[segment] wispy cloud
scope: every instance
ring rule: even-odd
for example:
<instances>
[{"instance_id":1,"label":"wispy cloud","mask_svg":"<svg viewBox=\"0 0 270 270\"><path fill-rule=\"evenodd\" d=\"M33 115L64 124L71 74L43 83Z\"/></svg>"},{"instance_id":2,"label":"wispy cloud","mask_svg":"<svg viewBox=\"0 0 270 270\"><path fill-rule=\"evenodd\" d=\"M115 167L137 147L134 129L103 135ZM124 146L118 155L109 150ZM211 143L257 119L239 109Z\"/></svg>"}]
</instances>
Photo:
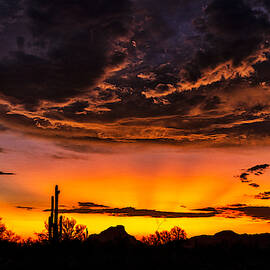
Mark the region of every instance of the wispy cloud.
<instances>
[{"instance_id":1,"label":"wispy cloud","mask_svg":"<svg viewBox=\"0 0 270 270\"><path fill-rule=\"evenodd\" d=\"M248 185L255 188L259 188L261 186L259 184L255 183L251 183Z\"/></svg>"},{"instance_id":2,"label":"wispy cloud","mask_svg":"<svg viewBox=\"0 0 270 270\"><path fill-rule=\"evenodd\" d=\"M36 208L33 207L25 206L24 206L16 206L16 208L30 211Z\"/></svg>"},{"instance_id":3,"label":"wispy cloud","mask_svg":"<svg viewBox=\"0 0 270 270\"><path fill-rule=\"evenodd\" d=\"M270 167L270 165L268 164L260 164L262 165L257 165L252 167L248 169L247 168L247 172L253 173L258 176L264 173L265 170Z\"/></svg>"},{"instance_id":4,"label":"wispy cloud","mask_svg":"<svg viewBox=\"0 0 270 270\"><path fill-rule=\"evenodd\" d=\"M260 185L256 183L252 182L251 178L250 180L250 175L254 176L252 177L263 175L265 172L270 166L269 164L259 164L244 170L245 171L238 176L235 176L240 179L242 183L249 183L249 186L256 188L260 187Z\"/></svg>"},{"instance_id":5,"label":"wispy cloud","mask_svg":"<svg viewBox=\"0 0 270 270\"><path fill-rule=\"evenodd\" d=\"M239 177L242 182L245 183L249 182L251 181L246 178L250 175L247 173L242 173Z\"/></svg>"},{"instance_id":6,"label":"wispy cloud","mask_svg":"<svg viewBox=\"0 0 270 270\"><path fill-rule=\"evenodd\" d=\"M267 200L270 199L270 193L268 190L267 192L263 192L256 195L254 197L257 199Z\"/></svg>"},{"instance_id":7,"label":"wispy cloud","mask_svg":"<svg viewBox=\"0 0 270 270\"><path fill-rule=\"evenodd\" d=\"M15 173L6 172L0 171L0 175L15 175Z\"/></svg>"},{"instance_id":8,"label":"wispy cloud","mask_svg":"<svg viewBox=\"0 0 270 270\"><path fill-rule=\"evenodd\" d=\"M217 216L225 218L237 218L248 217L254 219L266 220L270 220L270 207L266 206L255 206L243 204L232 204L234 205L230 205L221 207L212 208L214 207L208 207L200 209L195 209L197 210L215 212Z\"/></svg>"},{"instance_id":9,"label":"wispy cloud","mask_svg":"<svg viewBox=\"0 0 270 270\"><path fill-rule=\"evenodd\" d=\"M83 207L88 208L107 208L109 207L101 204L97 204L92 202L79 202L78 205L83 208Z\"/></svg>"}]
</instances>

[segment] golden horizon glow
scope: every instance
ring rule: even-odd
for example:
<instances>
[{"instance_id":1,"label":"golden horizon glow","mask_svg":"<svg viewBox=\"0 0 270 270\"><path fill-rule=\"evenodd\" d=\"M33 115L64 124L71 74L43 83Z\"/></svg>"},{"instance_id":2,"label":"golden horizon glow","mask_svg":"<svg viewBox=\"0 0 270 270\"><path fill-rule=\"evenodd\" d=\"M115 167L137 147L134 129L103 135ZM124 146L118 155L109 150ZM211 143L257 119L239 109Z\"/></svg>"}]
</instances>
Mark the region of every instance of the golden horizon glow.
<instances>
[{"instance_id":1,"label":"golden horizon glow","mask_svg":"<svg viewBox=\"0 0 270 270\"><path fill-rule=\"evenodd\" d=\"M268 148L260 148L260 157L255 156L259 148L226 150L216 149L184 150L158 149L150 149L114 154L92 153L78 154L75 159L71 151L64 151L54 145L40 141L34 141L30 139L22 138L31 150L28 154L24 149L16 149L16 144L10 147L9 152L0 156L0 161L5 171L16 172L15 176L1 176L0 208L4 223L12 230L24 237L32 236L44 228L44 221L48 218L48 213L42 210L49 208L54 185L58 184L61 191L60 198L60 204L68 208L77 207L79 202L91 202L115 208L133 207L137 209L144 209L174 212L190 212L194 209L209 207L224 207L228 205L240 203L250 205L269 206L269 202L253 198L256 194L270 189L267 172L256 179L261 188L255 189L242 182L234 176L240 174L244 168L248 168L254 165L265 163L269 157ZM189 237L200 234L213 234L221 230L230 229L240 233L252 233L267 232L270 227L267 220L254 220L250 217L226 218L219 216L199 218L165 218L111 216L98 214L82 214L74 213L65 215L75 218L78 223L87 225L90 233L97 233L111 226L122 224L129 233L138 237L159 230L169 229L174 226L179 226L186 230ZM34 207L31 211L17 208L17 206ZM64 156L56 159L52 154Z\"/></svg>"}]
</instances>

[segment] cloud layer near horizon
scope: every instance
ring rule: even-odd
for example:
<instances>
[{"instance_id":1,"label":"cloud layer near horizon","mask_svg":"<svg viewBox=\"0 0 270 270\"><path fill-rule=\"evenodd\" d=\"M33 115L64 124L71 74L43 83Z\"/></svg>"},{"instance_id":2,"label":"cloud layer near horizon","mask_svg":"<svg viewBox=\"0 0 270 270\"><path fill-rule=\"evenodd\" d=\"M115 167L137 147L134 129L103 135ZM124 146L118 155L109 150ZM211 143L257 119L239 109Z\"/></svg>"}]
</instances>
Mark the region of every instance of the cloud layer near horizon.
<instances>
[{"instance_id":1,"label":"cloud layer near horizon","mask_svg":"<svg viewBox=\"0 0 270 270\"><path fill-rule=\"evenodd\" d=\"M79 150L84 144L122 143L165 144L182 145L221 146L269 144L270 118L270 54L269 39L270 35L269 4L262 0L177 0L162 1L152 0L92 0L47 1L39 0L2 0L0 12L0 132L11 130L34 136L41 136L55 141L57 144ZM88 151L96 151L91 146Z\"/></svg>"},{"instance_id":2,"label":"cloud layer near horizon","mask_svg":"<svg viewBox=\"0 0 270 270\"><path fill-rule=\"evenodd\" d=\"M266 206L255 206L243 204L236 204L220 207L208 207L197 209L193 209L186 212L161 211L150 209L137 209L133 207L115 208L98 204L86 202L85 203L79 202L77 207L67 208L63 208L59 209L59 213L66 214L98 214L121 217L140 217L163 218L210 218L212 217L229 218L229 219L246 217L251 218L255 220L270 220L270 207ZM45 209L44 212L50 211L50 209Z\"/></svg>"}]
</instances>

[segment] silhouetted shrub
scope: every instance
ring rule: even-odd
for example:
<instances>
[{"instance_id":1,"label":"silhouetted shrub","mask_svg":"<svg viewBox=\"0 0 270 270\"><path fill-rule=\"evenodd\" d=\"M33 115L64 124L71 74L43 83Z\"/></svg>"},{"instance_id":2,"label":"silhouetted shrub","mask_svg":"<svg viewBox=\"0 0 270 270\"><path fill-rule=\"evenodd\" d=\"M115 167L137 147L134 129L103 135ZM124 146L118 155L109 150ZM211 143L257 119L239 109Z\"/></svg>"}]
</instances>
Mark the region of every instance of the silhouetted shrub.
<instances>
[{"instance_id":1,"label":"silhouetted shrub","mask_svg":"<svg viewBox=\"0 0 270 270\"><path fill-rule=\"evenodd\" d=\"M77 224L76 220L72 218L69 219L69 218L63 216L62 231L62 240L80 240L82 241L87 239L88 235L88 231L86 226L85 225Z\"/></svg>"},{"instance_id":2,"label":"silhouetted shrub","mask_svg":"<svg viewBox=\"0 0 270 270\"><path fill-rule=\"evenodd\" d=\"M155 234L151 234L142 238L142 242L148 245L153 246L163 245L173 241L186 240L187 238L186 232L182 229L179 227L175 226L169 231L162 231L160 232L156 231Z\"/></svg>"},{"instance_id":3,"label":"silhouetted shrub","mask_svg":"<svg viewBox=\"0 0 270 270\"><path fill-rule=\"evenodd\" d=\"M62 225L62 235L60 240L64 241L73 240L78 240L83 241L87 239L88 235L88 231L86 226L85 225L77 224L77 222L75 219L66 217L63 216ZM45 228L42 232L36 234L37 237L39 242L45 242L49 240L49 227L47 221L44 222Z\"/></svg>"},{"instance_id":4,"label":"silhouetted shrub","mask_svg":"<svg viewBox=\"0 0 270 270\"><path fill-rule=\"evenodd\" d=\"M0 218L0 240L5 241L14 242L18 242L22 239L20 237L10 230L8 230L5 224L1 222L2 218Z\"/></svg>"}]
</instances>

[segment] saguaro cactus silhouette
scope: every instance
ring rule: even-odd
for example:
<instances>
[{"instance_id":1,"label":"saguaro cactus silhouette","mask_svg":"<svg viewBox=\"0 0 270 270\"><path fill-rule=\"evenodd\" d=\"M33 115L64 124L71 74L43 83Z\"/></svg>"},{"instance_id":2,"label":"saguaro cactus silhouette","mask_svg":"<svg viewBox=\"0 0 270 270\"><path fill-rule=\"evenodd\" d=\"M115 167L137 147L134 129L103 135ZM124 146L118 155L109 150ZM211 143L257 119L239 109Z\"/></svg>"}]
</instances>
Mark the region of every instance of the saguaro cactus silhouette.
<instances>
[{"instance_id":1,"label":"saguaro cactus silhouette","mask_svg":"<svg viewBox=\"0 0 270 270\"><path fill-rule=\"evenodd\" d=\"M58 212L59 196L60 192L58 188L58 185L56 185L55 188L55 196L51 196L51 214L48 221L49 229L49 241L52 242L57 242L61 239L62 233L62 216L60 216L60 219L58 223Z\"/></svg>"}]
</instances>

